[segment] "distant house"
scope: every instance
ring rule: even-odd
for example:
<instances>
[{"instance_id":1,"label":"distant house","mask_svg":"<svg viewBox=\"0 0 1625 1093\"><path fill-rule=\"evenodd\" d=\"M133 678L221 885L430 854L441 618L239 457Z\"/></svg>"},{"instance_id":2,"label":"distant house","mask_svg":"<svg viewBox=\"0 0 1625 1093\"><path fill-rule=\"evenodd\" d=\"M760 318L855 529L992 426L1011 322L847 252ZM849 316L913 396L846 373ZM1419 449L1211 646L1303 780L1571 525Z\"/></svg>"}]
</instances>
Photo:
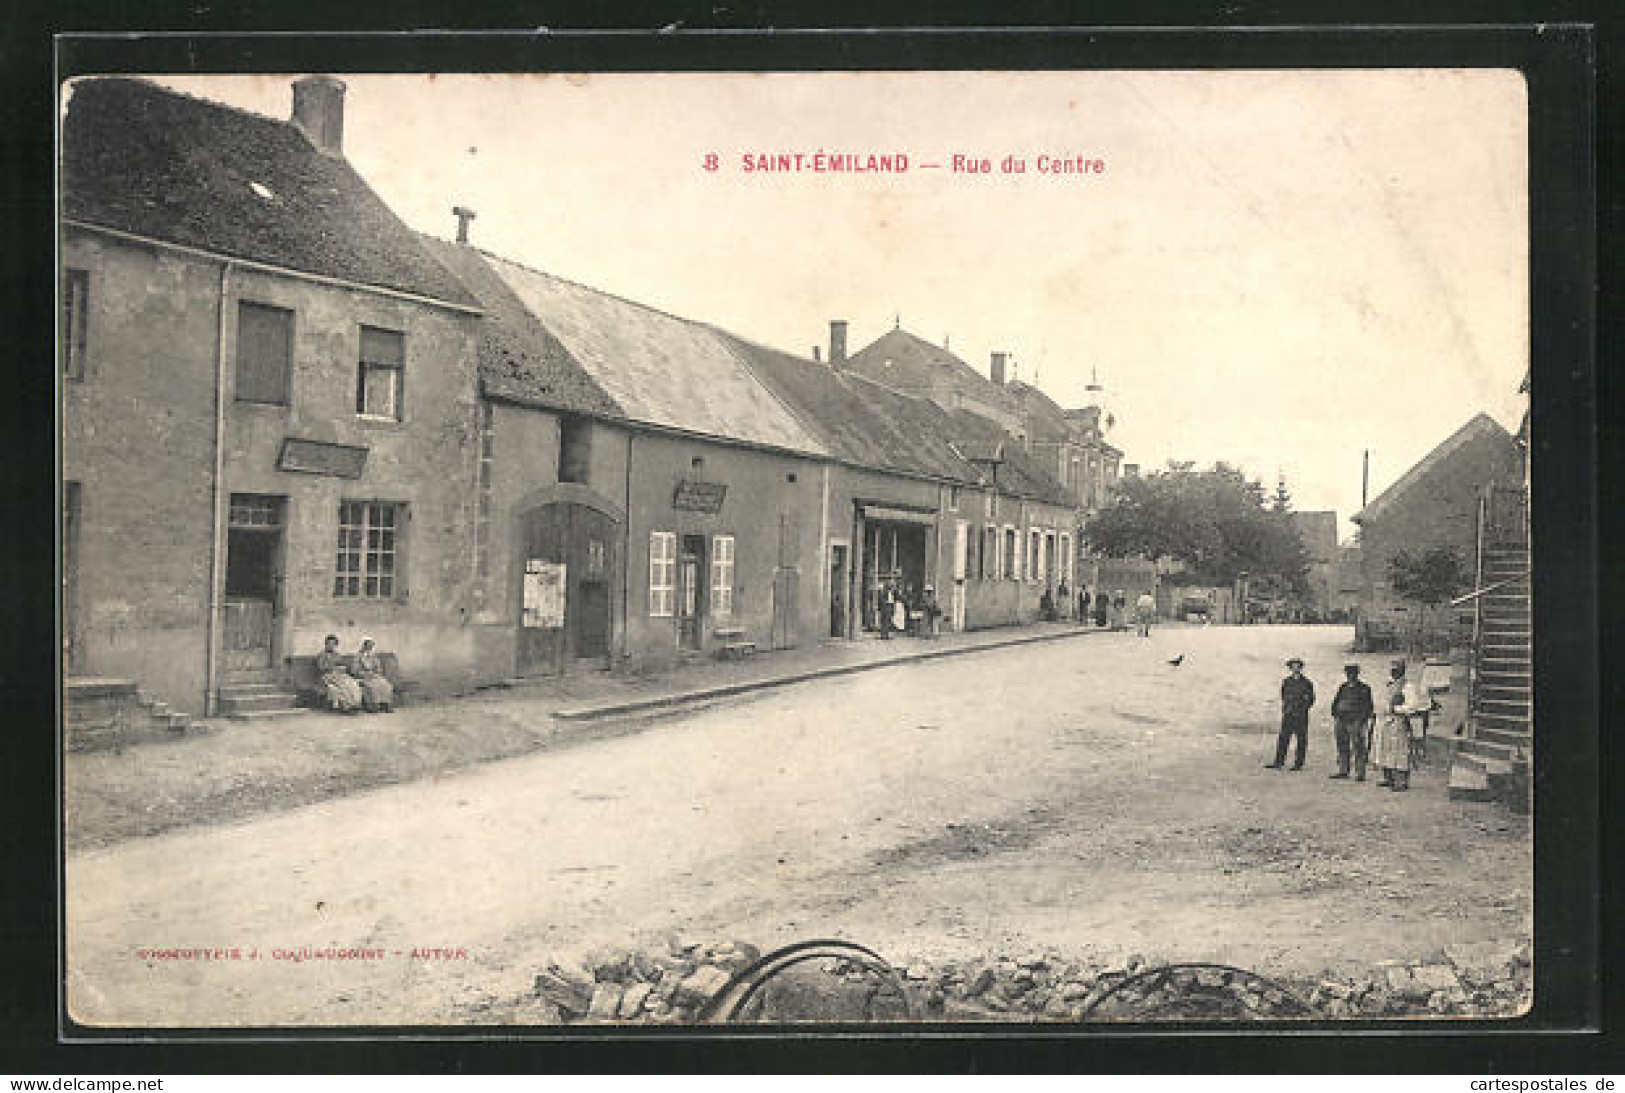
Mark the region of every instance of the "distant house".
<instances>
[{"instance_id":1,"label":"distant house","mask_svg":"<svg viewBox=\"0 0 1625 1093\"><path fill-rule=\"evenodd\" d=\"M945 347L939 347L899 327L889 331L849 358L845 352L846 324L840 320L832 323L831 365L900 392L928 399L946 410L969 410L997 423L1020 441L1026 443L1026 425L1021 407L1004 391L1006 354L993 353L989 377L985 377Z\"/></svg>"},{"instance_id":2,"label":"distant house","mask_svg":"<svg viewBox=\"0 0 1625 1093\"><path fill-rule=\"evenodd\" d=\"M382 202L342 156L344 84L316 76L294 82L291 120L278 120L186 96L137 79L86 79L73 82L61 133L61 352L65 658L68 675L133 681L180 712L203 713L234 685L252 690L277 677L285 656L316 653L330 630L351 650L365 631L427 683L430 666L458 675L473 668L477 652L464 627L472 592L465 565L474 521L466 480L445 470L475 465L478 404L474 363L481 306Z\"/></svg>"},{"instance_id":3,"label":"distant house","mask_svg":"<svg viewBox=\"0 0 1625 1093\"><path fill-rule=\"evenodd\" d=\"M1359 527L1360 596L1356 623L1357 642L1364 648L1378 647L1413 628L1416 606L1394 593L1389 580L1389 562L1398 552L1443 547L1456 551L1470 574L1474 564L1477 508L1481 491L1489 484L1522 486L1524 472L1522 451L1516 439L1491 418L1481 412L1453 433L1352 518ZM1440 611L1440 626L1455 626L1459 621Z\"/></svg>"},{"instance_id":4,"label":"distant house","mask_svg":"<svg viewBox=\"0 0 1625 1093\"><path fill-rule=\"evenodd\" d=\"M1332 612L1338 590L1340 559L1337 537L1337 517L1335 511L1294 511L1289 514L1292 526L1297 530L1307 558L1309 591L1304 605L1324 619Z\"/></svg>"},{"instance_id":5,"label":"distant house","mask_svg":"<svg viewBox=\"0 0 1625 1093\"><path fill-rule=\"evenodd\" d=\"M728 335L738 352L768 387L824 440L833 458L826 485L828 626L831 636L850 636L875 627L882 579L893 574L915 590L932 585L949 628L970 629L1032 621L1044 593L1068 581L1074 558L1073 513L1067 493L1024 452L1019 442L995 422L971 410L950 411L924 397L907 395L832 364L841 360L838 341L832 348L830 367Z\"/></svg>"}]
</instances>

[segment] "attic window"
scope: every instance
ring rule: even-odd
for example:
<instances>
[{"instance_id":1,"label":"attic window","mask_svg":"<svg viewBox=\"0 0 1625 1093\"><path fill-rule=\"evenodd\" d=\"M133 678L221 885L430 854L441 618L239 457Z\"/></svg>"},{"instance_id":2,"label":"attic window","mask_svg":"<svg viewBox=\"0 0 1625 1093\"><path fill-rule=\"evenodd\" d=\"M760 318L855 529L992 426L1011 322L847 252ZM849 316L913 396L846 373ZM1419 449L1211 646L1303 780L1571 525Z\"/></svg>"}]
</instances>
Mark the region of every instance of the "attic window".
<instances>
[{"instance_id":1,"label":"attic window","mask_svg":"<svg viewBox=\"0 0 1625 1093\"><path fill-rule=\"evenodd\" d=\"M275 193L261 183L256 181L251 181L249 184L250 189L260 198L267 201L275 201L276 197Z\"/></svg>"}]
</instances>

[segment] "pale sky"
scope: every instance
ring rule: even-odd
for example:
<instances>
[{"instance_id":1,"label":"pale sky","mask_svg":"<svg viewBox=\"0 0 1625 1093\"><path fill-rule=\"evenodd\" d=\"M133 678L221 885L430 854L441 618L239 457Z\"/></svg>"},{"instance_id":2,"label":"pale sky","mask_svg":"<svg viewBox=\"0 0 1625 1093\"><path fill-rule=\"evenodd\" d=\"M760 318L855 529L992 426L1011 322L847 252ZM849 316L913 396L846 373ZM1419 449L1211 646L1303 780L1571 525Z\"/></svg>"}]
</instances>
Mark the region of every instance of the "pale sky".
<instances>
[{"instance_id":1,"label":"pale sky","mask_svg":"<svg viewBox=\"0 0 1625 1093\"><path fill-rule=\"evenodd\" d=\"M451 238L454 203L477 209L472 241L506 257L803 355L826 343L828 319L848 319L853 352L887 331L894 320L986 372L990 350L1010 352L1018 375L1065 405L1083 405L1091 368L1098 370L1126 460L1154 470L1170 459L1236 463L1270 487L1283 472L1299 509L1336 509L1344 536L1359 505L1361 450L1371 449L1371 497L1479 410L1515 431L1525 403L1515 392L1528 366L1526 93L1520 74L1499 69L1299 72L1116 72L339 76L348 84L344 142L347 158L410 226ZM906 174L743 173L741 153L906 153ZM291 76L161 77L180 90L278 117L289 114ZM1039 175L1039 155L1104 159L1102 175ZM993 160L993 174L955 174L946 168L954 154ZM1027 159L1025 175L998 170L1010 154Z\"/></svg>"}]
</instances>

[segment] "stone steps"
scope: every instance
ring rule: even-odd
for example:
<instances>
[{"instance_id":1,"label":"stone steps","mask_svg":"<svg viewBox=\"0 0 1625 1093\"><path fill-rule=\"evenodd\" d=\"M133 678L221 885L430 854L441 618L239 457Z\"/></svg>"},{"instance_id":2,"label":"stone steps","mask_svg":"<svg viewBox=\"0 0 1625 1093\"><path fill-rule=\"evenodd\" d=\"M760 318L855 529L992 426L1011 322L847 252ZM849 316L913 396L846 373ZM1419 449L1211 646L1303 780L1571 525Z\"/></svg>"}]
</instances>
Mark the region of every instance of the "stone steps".
<instances>
[{"instance_id":1,"label":"stone steps","mask_svg":"<svg viewBox=\"0 0 1625 1093\"><path fill-rule=\"evenodd\" d=\"M235 672L234 681L220 688L218 695L218 709L221 715L237 720L255 720L298 715L307 712L298 705L298 694L273 681L239 682Z\"/></svg>"}]
</instances>

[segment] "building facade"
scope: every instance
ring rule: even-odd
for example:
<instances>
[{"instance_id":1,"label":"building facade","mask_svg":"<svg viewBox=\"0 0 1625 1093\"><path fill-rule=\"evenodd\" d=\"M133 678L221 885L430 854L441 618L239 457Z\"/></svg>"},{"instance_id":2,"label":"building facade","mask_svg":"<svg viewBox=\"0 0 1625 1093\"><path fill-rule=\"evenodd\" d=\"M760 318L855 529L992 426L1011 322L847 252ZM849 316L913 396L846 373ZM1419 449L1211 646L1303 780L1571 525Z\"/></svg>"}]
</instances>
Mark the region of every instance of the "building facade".
<instances>
[{"instance_id":1,"label":"building facade","mask_svg":"<svg viewBox=\"0 0 1625 1093\"><path fill-rule=\"evenodd\" d=\"M1418 606L1397 594L1390 583L1389 565L1396 553L1442 547L1454 551L1470 574L1474 563L1477 507L1481 491L1491 484L1521 487L1524 473L1521 449L1513 436L1482 412L1470 419L1352 518L1359 527L1360 596L1356 620L1356 639L1364 649L1398 641L1416 629ZM1438 640L1471 621L1469 612L1456 615L1440 607L1432 628L1441 631Z\"/></svg>"},{"instance_id":2,"label":"building facade","mask_svg":"<svg viewBox=\"0 0 1625 1093\"><path fill-rule=\"evenodd\" d=\"M181 711L211 710L223 689L273 678L286 656L319 651L325 633L374 634L381 647L454 674L476 655L466 631L470 512L465 491L443 471L473 465L477 416L474 356L480 310L456 279L430 257L341 157L343 85L317 78L295 85L295 119L278 122L125 79L75 83L63 129L62 431L65 659L72 675L133 678Z\"/></svg>"}]
</instances>

